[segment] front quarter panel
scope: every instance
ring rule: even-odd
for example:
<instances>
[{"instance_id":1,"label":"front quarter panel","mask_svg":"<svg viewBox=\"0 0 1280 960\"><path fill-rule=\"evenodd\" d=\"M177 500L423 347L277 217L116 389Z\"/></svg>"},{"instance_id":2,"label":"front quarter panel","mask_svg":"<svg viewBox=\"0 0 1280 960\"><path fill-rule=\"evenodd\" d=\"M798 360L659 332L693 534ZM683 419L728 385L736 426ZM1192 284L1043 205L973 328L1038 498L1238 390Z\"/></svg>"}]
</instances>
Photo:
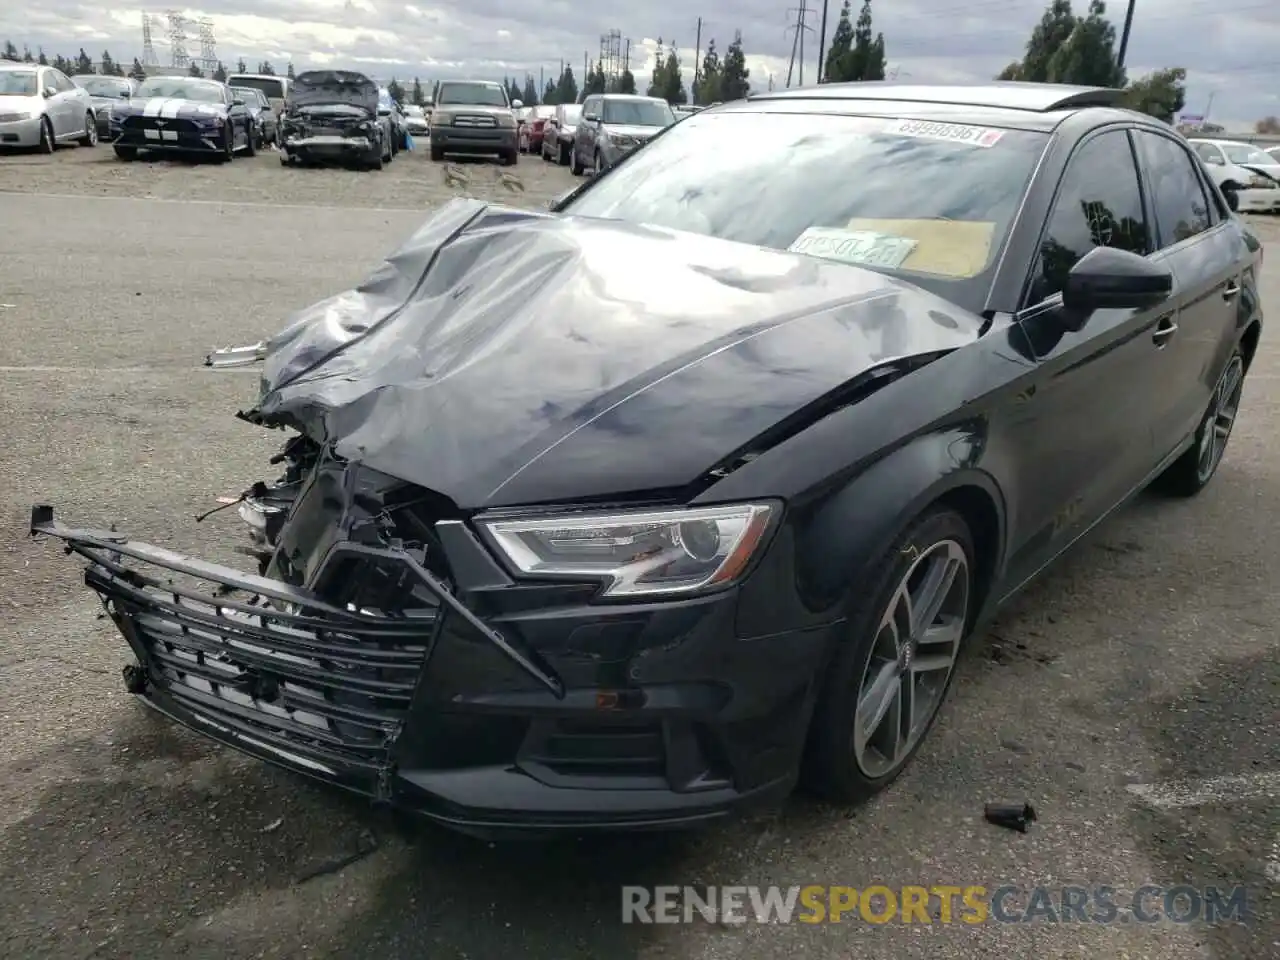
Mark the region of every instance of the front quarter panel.
<instances>
[{"instance_id":1,"label":"front quarter panel","mask_svg":"<svg viewBox=\"0 0 1280 960\"><path fill-rule=\"evenodd\" d=\"M989 522L979 535L991 547L984 559L989 589L1002 576L1010 516L1016 516L1016 454L999 434L1003 416L1036 374L1034 363L1012 345L1019 331L1010 327L942 357L766 451L707 489L697 501L708 503L778 497L787 503L785 520L761 565L743 586L739 614L740 636L757 636L839 620L849 600L902 530L932 503L948 495L981 496Z\"/></svg>"}]
</instances>

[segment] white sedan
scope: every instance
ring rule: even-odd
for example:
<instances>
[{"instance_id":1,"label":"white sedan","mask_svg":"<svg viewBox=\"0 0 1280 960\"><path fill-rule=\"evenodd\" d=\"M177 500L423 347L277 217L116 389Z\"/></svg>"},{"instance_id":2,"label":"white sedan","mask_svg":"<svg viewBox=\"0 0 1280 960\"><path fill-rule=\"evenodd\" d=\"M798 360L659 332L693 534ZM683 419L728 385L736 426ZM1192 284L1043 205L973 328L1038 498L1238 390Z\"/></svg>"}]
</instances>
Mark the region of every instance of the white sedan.
<instances>
[{"instance_id":1,"label":"white sedan","mask_svg":"<svg viewBox=\"0 0 1280 960\"><path fill-rule=\"evenodd\" d=\"M52 67L18 62L0 62L0 147L39 147L43 152L52 153L58 142L76 141L86 146L94 146L98 141L97 123L91 97L87 91L77 86L62 72Z\"/></svg>"},{"instance_id":2,"label":"white sedan","mask_svg":"<svg viewBox=\"0 0 1280 960\"><path fill-rule=\"evenodd\" d=\"M1236 193L1239 212L1280 212L1280 165L1276 158L1251 144L1234 141L1193 138L1189 140L1204 163L1213 180L1224 193Z\"/></svg>"}]
</instances>

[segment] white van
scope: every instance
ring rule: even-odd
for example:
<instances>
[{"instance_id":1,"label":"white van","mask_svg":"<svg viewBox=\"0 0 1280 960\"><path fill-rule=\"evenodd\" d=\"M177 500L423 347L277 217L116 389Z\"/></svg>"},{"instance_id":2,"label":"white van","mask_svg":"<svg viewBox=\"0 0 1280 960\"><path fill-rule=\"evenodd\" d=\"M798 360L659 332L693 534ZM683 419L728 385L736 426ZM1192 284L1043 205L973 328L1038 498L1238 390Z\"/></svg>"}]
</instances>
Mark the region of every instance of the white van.
<instances>
[{"instance_id":1,"label":"white van","mask_svg":"<svg viewBox=\"0 0 1280 960\"><path fill-rule=\"evenodd\" d=\"M281 76L258 74L233 74L228 76L225 82L229 86L237 86L253 88L262 92L267 98L273 111L279 116L283 110L289 87L289 81L287 77Z\"/></svg>"}]
</instances>

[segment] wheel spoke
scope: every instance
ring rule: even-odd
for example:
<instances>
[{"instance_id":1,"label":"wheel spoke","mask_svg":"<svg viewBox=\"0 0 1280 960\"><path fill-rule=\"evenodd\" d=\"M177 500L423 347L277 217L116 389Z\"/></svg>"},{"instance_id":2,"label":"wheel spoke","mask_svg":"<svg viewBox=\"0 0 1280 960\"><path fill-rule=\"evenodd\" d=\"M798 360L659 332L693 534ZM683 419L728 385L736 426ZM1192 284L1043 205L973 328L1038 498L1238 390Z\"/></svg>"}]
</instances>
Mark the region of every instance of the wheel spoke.
<instances>
[{"instance_id":1,"label":"wheel spoke","mask_svg":"<svg viewBox=\"0 0 1280 960\"><path fill-rule=\"evenodd\" d=\"M962 637L965 625L964 617L957 615L945 615L940 617L919 636L918 645L922 653L930 653L922 648L940 645L956 646Z\"/></svg>"},{"instance_id":2,"label":"wheel spoke","mask_svg":"<svg viewBox=\"0 0 1280 960\"><path fill-rule=\"evenodd\" d=\"M910 632L912 637L920 637L928 627L932 625L948 595L960 568L959 563L946 554L932 561L923 581L915 593L910 596L911 611Z\"/></svg>"},{"instance_id":3,"label":"wheel spoke","mask_svg":"<svg viewBox=\"0 0 1280 960\"><path fill-rule=\"evenodd\" d=\"M896 764L901 762L914 744L914 737L916 706L916 694L914 678L908 673L900 678L897 695L894 700L895 706L894 727L896 735L893 745L892 760Z\"/></svg>"},{"instance_id":4,"label":"wheel spoke","mask_svg":"<svg viewBox=\"0 0 1280 960\"><path fill-rule=\"evenodd\" d=\"M856 744L859 754L882 724L894 703L899 679L895 663L885 663L880 668L870 686L860 699L857 710L856 729Z\"/></svg>"}]
</instances>

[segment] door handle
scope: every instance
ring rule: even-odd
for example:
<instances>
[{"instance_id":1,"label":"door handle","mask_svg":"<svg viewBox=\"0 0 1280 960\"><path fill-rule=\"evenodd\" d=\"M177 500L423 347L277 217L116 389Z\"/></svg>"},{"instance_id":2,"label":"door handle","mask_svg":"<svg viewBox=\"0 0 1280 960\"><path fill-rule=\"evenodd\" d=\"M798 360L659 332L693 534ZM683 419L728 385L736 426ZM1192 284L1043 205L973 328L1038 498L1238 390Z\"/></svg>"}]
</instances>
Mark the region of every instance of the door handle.
<instances>
[{"instance_id":1,"label":"door handle","mask_svg":"<svg viewBox=\"0 0 1280 960\"><path fill-rule=\"evenodd\" d=\"M1235 298L1241 292L1241 286L1236 280L1229 280L1224 288L1222 295L1224 300L1229 301Z\"/></svg>"},{"instance_id":2,"label":"door handle","mask_svg":"<svg viewBox=\"0 0 1280 960\"><path fill-rule=\"evenodd\" d=\"M1159 347L1165 346L1178 330L1178 325L1170 315L1162 318L1158 321L1156 329L1152 336L1152 341Z\"/></svg>"}]
</instances>

